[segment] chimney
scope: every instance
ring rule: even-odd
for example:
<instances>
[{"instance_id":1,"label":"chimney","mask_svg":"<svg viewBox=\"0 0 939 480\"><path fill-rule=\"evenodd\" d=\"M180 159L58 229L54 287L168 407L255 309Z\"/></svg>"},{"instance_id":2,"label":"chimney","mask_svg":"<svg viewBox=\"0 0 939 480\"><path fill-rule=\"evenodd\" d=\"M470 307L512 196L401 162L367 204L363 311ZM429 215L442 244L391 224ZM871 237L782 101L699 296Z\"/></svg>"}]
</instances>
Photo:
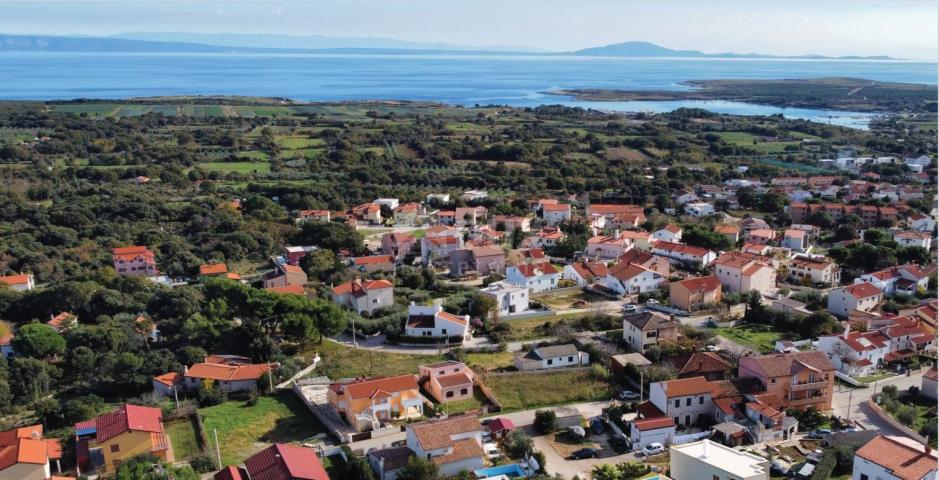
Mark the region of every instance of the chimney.
<instances>
[{"instance_id":1,"label":"chimney","mask_svg":"<svg viewBox=\"0 0 939 480\"><path fill-rule=\"evenodd\" d=\"M619 239L621 238L621 233L619 229L615 229L614 231L613 238L618 240Z\"/></svg>"}]
</instances>

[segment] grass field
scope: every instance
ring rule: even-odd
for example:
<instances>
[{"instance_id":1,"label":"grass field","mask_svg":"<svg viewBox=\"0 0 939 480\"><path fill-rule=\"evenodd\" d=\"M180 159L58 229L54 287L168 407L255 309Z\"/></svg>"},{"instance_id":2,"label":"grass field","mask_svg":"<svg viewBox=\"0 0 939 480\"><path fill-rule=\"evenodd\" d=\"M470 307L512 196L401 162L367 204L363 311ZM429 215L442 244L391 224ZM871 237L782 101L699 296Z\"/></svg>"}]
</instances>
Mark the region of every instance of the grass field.
<instances>
[{"instance_id":1,"label":"grass field","mask_svg":"<svg viewBox=\"0 0 939 480\"><path fill-rule=\"evenodd\" d=\"M312 139L296 136L283 136L277 138L276 143L282 148L291 150L322 146L325 144L323 140L319 139Z\"/></svg>"},{"instance_id":2,"label":"grass field","mask_svg":"<svg viewBox=\"0 0 939 480\"><path fill-rule=\"evenodd\" d=\"M275 442L289 443L302 441L325 431L323 426L292 392L286 391L276 395L259 397L256 405L250 406L241 401L229 401L217 406L200 409L210 446L214 447L214 431L217 430L223 465L237 465L242 463L245 458Z\"/></svg>"},{"instance_id":3,"label":"grass field","mask_svg":"<svg viewBox=\"0 0 939 480\"><path fill-rule=\"evenodd\" d=\"M189 418L174 420L165 424L165 429L170 438L176 459L181 461L191 457L196 454L200 453L197 441L195 428Z\"/></svg>"},{"instance_id":4,"label":"grass field","mask_svg":"<svg viewBox=\"0 0 939 480\"><path fill-rule=\"evenodd\" d=\"M269 163L255 162L206 162L204 163L199 163L198 165L210 171L217 171L227 173L233 172L244 173L268 173L271 171L271 167Z\"/></svg>"},{"instance_id":5,"label":"grass field","mask_svg":"<svg viewBox=\"0 0 939 480\"><path fill-rule=\"evenodd\" d=\"M854 378L858 381L862 383L868 384L888 378L896 376L897 374L893 372L884 371L880 371L875 374L863 377Z\"/></svg>"},{"instance_id":6,"label":"grass field","mask_svg":"<svg viewBox=\"0 0 939 480\"><path fill-rule=\"evenodd\" d=\"M345 378L359 376L387 376L411 373L416 374L419 366L444 360L443 355L410 355L350 348L333 342L326 341L316 348L320 355L322 362L314 373L315 376L326 375L333 379Z\"/></svg>"},{"instance_id":7,"label":"grass field","mask_svg":"<svg viewBox=\"0 0 939 480\"><path fill-rule=\"evenodd\" d=\"M503 375L482 375L484 384L490 388L506 410L519 410L551 405L587 401L596 401L610 398L610 386L605 382L598 380L588 371L561 371L539 374Z\"/></svg>"},{"instance_id":8,"label":"grass field","mask_svg":"<svg viewBox=\"0 0 939 480\"><path fill-rule=\"evenodd\" d=\"M474 388L474 394L473 398L464 400L450 402L445 404L435 404L434 407L437 412L441 412L447 414L452 414L465 412L471 410L479 409L488 404L488 400L482 394L479 390ZM427 412L425 410L425 416L429 416Z\"/></svg>"},{"instance_id":9,"label":"grass field","mask_svg":"<svg viewBox=\"0 0 939 480\"><path fill-rule=\"evenodd\" d=\"M749 347L764 353L772 351L776 341L782 338L782 333L772 330L770 326L760 325L749 324L741 326L715 329L716 333L732 341Z\"/></svg>"}]
</instances>

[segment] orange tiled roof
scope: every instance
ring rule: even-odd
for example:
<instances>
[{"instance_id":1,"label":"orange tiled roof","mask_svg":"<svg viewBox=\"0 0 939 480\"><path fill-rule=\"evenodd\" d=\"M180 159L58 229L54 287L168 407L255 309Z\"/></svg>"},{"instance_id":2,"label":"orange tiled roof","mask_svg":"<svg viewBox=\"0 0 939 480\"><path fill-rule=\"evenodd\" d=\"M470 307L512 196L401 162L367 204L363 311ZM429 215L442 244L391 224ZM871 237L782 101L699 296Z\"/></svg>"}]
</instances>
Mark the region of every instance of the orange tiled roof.
<instances>
[{"instance_id":1,"label":"orange tiled roof","mask_svg":"<svg viewBox=\"0 0 939 480\"><path fill-rule=\"evenodd\" d=\"M227 265L224 263L217 263L213 264L206 264L200 265L199 270L200 275L210 275L223 274L228 272Z\"/></svg>"},{"instance_id":2,"label":"orange tiled roof","mask_svg":"<svg viewBox=\"0 0 939 480\"><path fill-rule=\"evenodd\" d=\"M937 467L937 456L927 447L920 446L916 448L886 436L879 435L855 452L855 455L880 466L889 471L892 475L904 480L918 480L924 477L927 473L935 471Z\"/></svg>"},{"instance_id":3,"label":"orange tiled roof","mask_svg":"<svg viewBox=\"0 0 939 480\"><path fill-rule=\"evenodd\" d=\"M711 388L704 376L673 380L662 382L662 386L667 398L670 398L708 393L711 393Z\"/></svg>"}]
</instances>

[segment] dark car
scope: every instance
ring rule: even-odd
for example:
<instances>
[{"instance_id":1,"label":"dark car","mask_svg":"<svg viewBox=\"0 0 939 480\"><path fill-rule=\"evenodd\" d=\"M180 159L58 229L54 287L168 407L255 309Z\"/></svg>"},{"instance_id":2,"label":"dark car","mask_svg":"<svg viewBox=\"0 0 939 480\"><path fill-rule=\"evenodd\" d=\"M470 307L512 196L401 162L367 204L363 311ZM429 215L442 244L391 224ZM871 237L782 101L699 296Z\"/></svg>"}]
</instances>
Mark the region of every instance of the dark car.
<instances>
[{"instance_id":1,"label":"dark car","mask_svg":"<svg viewBox=\"0 0 939 480\"><path fill-rule=\"evenodd\" d=\"M599 453L596 449L590 448L583 448L573 452L570 456L574 459L579 459L596 458Z\"/></svg>"}]
</instances>

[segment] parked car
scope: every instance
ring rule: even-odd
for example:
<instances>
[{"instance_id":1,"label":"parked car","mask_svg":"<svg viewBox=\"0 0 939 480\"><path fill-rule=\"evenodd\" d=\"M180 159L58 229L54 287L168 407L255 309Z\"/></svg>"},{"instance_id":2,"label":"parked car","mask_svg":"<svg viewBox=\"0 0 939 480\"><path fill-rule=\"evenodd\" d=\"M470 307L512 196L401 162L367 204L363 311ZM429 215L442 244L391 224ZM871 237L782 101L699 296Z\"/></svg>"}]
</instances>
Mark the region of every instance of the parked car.
<instances>
[{"instance_id":1,"label":"parked car","mask_svg":"<svg viewBox=\"0 0 939 480\"><path fill-rule=\"evenodd\" d=\"M600 418L595 418L591 420L590 425L591 430L596 434L602 434L605 429L604 421Z\"/></svg>"},{"instance_id":2,"label":"parked car","mask_svg":"<svg viewBox=\"0 0 939 480\"><path fill-rule=\"evenodd\" d=\"M710 352L716 352L720 350L720 347L716 345L708 345L705 347L705 351Z\"/></svg>"},{"instance_id":3,"label":"parked car","mask_svg":"<svg viewBox=\"0 0 939 480\"><path fill-rule=\"evenodd\" d=\"M598 450L591 448L583 448L572 452L571 457L574 459L579 459L596 458L599 454Z\"/></svg>"},{"instance_id":4,"label":"parked car","mask_svg":"<svg viewBox=\"0 0 939 480\"><path fill-rule=\"evenodd\" d=\"M622 311L625 313L630 313L637 312L638 310L638 306L633 304L624 305Z\"/></svg>"},{"instance_id":5,"label":"parked car","mask_svg":"<svg viewBox=\"0 0 939 480\"><path fill-rule=\"evenodd\" d=\"M489 459L496 459L501 457L501 455L497 445L494 443L485 443L484 446L484 451Z\"/></svg>"},{"instance_id":6,"label":"parked car","mask_svg":"<svg viewBox=\"0 0 939 480\"><path fill-rule=\"evenodd\" d=\"M832 431L829 429L818 429L809 433L808 437L814 439L821 439L832 434Z\"/></svg>"},{"instance_id":7,"label":"parked car","mask_svg":"<svg viewBox=\"0 0 939 480\"><path fill-rule=\"evenodd\" d=\"M633 391L629 390L624 390L619 395L621 399L626 400L636 400L640 399L640 395L637 393Z\"/></svg>"},{"instance_id":8,"label":"parked car","mask_svg":"<svg viewBox=\"0 0 939 480\"><path fill-rule=\"evenodd\" d=\"M658 442L654 442L645 446L642 450L642 454L646 456L656 455L659 454L664 453L665 450L663 445Z\"/></svg>"},{"instance_id":9,"label":"parked car","mask_svg":"<svg viewBox=\"0 0 939 480\"><path fill-rule=\"evenodd\" d=\"M649 299L646 303L646 304L651 305L659 305L660 303L658 300L654 299Z\"/></svg>"}]
</instances>

